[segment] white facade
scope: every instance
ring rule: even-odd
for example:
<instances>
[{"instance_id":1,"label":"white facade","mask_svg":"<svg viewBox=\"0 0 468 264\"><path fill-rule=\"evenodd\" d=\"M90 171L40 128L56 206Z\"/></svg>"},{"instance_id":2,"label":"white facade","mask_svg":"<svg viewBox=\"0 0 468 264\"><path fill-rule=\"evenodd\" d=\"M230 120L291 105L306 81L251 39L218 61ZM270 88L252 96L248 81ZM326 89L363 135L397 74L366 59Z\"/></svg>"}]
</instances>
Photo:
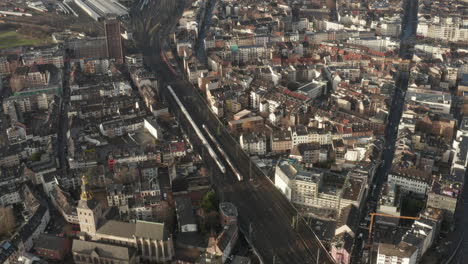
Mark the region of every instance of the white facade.
<instances>
[{"instance_id":1,"label":"white facade","mask_svg":"<svg viewBox=\"0 0 468 264\"><path fill-rule=\"evenodd\" d=\"M326 133L318 132L310 132L308 135L308 143L313 142L317 142L321 145L327 145L332 144L332 136L331 132L324 132Z\"/></svg>"},{"instance_id":2,"label":"white facade","mask_svg":"<svg viewBox=\"0 0 468 264\"><path fill-rule=\"evenodd\" d=\"M359 193L354 201L343 197L343 192L338 187L332 191L324 192L319 190L323 177L323 173L307 171L302 170L293 165L283 162L275 169L275 185L286 197L290 201L294 204L302 208L311 209L318 209L323 211L340 210L353 203L356 207L360 207L361 200L363 196L364 189L363 185L358 189L356 189Z\"/></svg>"},{"instance_id":3,"label":"white facade","mask_svg":"<svg viewBox=\"0 0 468 264\"><path fill-rule=\"evenodd\" d=\"M13 204L20 203L22 200L18 191L17 190L10 192L1 194L0 197L0 205L5 206L11 205Z\"/></svg>"},{"instance_id":4,"label":"white facade","mask_svg":"<svg viewBox=\"0 0 468 264\"><path fill-rule=\"evenodd\" d=\"M154 221L153 209L149 206L140 206L136 207L129 208L133 213L136 219L146 221Z\"/></svg>"},{"instance_id":5,"label":"white facade","mask_svg":"<svg viewBox=\"0 0 468 264\"><path fill-rule=\"evenodd\" d=\"M449 114L451 108L452 98L450 94L445 92L430 90L417 89L413 88L409 88L407 92L405 100L408 101L412 101L428 107L432 112L436 112L445 114Z\"/></svg>"},{"instance_id":6,"label":"white facade","mask_svg":"<svg viewBox=\"0 0 468 264\"><path fill-rule=\"evenodd\" d=\"M279 112L271 112L268 117L269 121L274 124L276 125L277 124L280 122L281 116Z\"/></svg>"},{"instance_id":7,"label":"white facade","mask_svg":"<svg viewBox=\"0 0 468 264\"><path fill-rule=\"evenodd\" d=\"M347 150L347 151L344 158L347 160L352 161L357 161L355 162L362 160L365 156L367 149L363 148L353 148L355 149Z\"/></svg>"},{"instance_id":8,"label":"white facade","mask_svg":"<svg viewBox=\"0 0 468 264\"><path fill-rule=\"evenodd\" d=\"M197 232L197 225L195 224L185 224L187 225L183 225L180 227L181 231L179 232Z\"/></svg>"},{"instance_id":9,"label":"white facade","mask_svg":"<svg viewBox=\"0 0 468 264\"><path fill-rule=\"evenodd\" d=\"M424 241L419 249L419 258L426 253L426 252L432 245L434 241L435 230L433 229L433 225L431 225L418 220L414 222L411 232L418 235L424 239Z\"/></svg>"},{"instance_id":10,"label":"white facade","mask_svg":"<svg viewBox=\"0 0 468 264\"><path fill-rule=\"evenodd\" d=\"M327 21L321 20L318 24L318 28L319 30L332 31L337 31L342 30L344 29L344 25L339 23Z\"/></svg>"},{"instance_id":11,"label":"white facade","mask_svg":"<svg viewBox=\"0 0 468 264\"><path fill-rule=\"evenodd\" d=\"M306 18L302 18L298 21L293 23L292 27L294 31L297 30L306 30L312 27L313 26L313 22L311 22Z\"/></svg>"},{"instance_id":12,"label":"white facade","mask_svg":"<svg viewBox=\"0 0 468 264\"><path fill-rule=\"evenodd\" d=\"M288 178L287 175L282 174L281 170L276 169L275 177L274 182L275 180L275 185L286 197L289 201L291 201L292 191L290 185L291 180L290 182L289 176Z\"/></svg>"},{"instance_id":13,"label":"white facade","mask_svg":"<svg viewBox=\"0 0 468 264\"><path fill-rule=\"evenodd\" d=\"M259 111L262 112L268 112L269 110L269 105L267 101L263 102L261 102L259 106Z\"/></svg>"},{"instance_id":14,"label":"white facade","mask_svg":"<svg viewBox=\"0 0 468 264\"><path fill-rule=\"evenodd\" d=\"M266 137L262 134L254 134L246 135L242 134L240 137L240 144L243 150L247 153L253 155L265 155L266 153Z\"/></svg>"},{"instance_id":15,"label":"white facade","mask_svg":"<svg viewBox=\"0 0 468 264\"><path fill-rule=\"evenodd\" d=\"M144 122L144 127L156 140L160 139L159 127L156 122L155 120L147 120L145 117Z\"/></svg>"},{"instance_id":16,"label":"white facade","mask_svg":"<svg viewBox=\"0 0 468 264\"><path fill-rule=\"evenodd\" d=\"M463 27L459 21L455 21L451 18L445 18L441 20L435 17L431 20L423 20L418 23L417 31L417 35L429 38L442 40L449 41L464 41L468 40L467 28Z\"/></svg>"},{"instance_id":17,"label":"white facade","mask_svg":"<svg viewBox=\"0 0 468 264\"><path fill-rule=\"evenodd\" d=\"M302 132L302 128L298 129L290 127L289 130L291 132L293 147L304 143L310 143L309 135L307 132L305 126Z\"/></svg>"},{"instance_id":18,"label":"white facade","mask_svg":"<svg viewBox=\"0 0 468 264\"><path fill-rule=\"evenodd\" d=\"M318 82L314 80L313 81L297 89L297 92L305 95L309 98L314 99L322 95L326 94L327 90L327 86L326 82Z\"/></svg>"},{"instance_id":19,"label":"white facade","mask_svg":"<svg viewBox=\"0 0 468 264\"><path fill-rule=\"evenodd\" d=\"M388 178L388 184L392 184L400 187L400 189L408 192L418 193L417 194L425 195L429 187L429 184L425 181L413 178L402 176L404 175L389 173Z\"/></svg>"},{"instance_id":20,"label":"white facade","mask_svg":"<svg viewBox=\"0 0 468 264\"><path fill-rule=\"evenodd\" d=\"M379 26L376 31L377 34L384 36L397 37L400 35L401 31L401 23L402 22L398 21L400 23L384 23Z\"/></svg>"},{"instance_id":21,"label":"white facade","mask_svg":"<svg viewBox=\"0 0 468 264\"><path fill-rule=\"evenodd\" d=\"M419 23L417 29L416 34L419 36L427 36L428 34L429 29L429 25L426 23Z\"/></svg>"},{"instance_id":22,"label":"white facade","mask_svg":"<svg viewBox=\"0 0 468 264\"><path fill-rule=\"evenodd\" d=\"M376 51L383 52L396 49L398 47L398 43L392 40L385 38L349 38L347 42L351 44L360 45L364 46Z\"/></svg>"},{"instance_id":23,"label":"white facade","mask_svg":"<svg viewBox=\"0 0 468 264\"><path fill-rule=\"evenodd\" d=\"M377 264L417 264L417 250L413 247L409 246L408 248L396 248L397 246L386 244L380 244L378 249ZM409 249L412 251L407 251Z\"/></svg>"},{"instance_id":24,"label":"white facade","mask_svg":"<svg viewBox=\"0 0 468 264\"><path fill-rule=\"evenodd\" d=\"M122 136L135 131L143 127L144 125L143 119L139 118L130 118L128 119L119 119L105 122L100 124L99 127L100 132L105 136L112 137L118 136Z\"/></svg>"}]
</instances>

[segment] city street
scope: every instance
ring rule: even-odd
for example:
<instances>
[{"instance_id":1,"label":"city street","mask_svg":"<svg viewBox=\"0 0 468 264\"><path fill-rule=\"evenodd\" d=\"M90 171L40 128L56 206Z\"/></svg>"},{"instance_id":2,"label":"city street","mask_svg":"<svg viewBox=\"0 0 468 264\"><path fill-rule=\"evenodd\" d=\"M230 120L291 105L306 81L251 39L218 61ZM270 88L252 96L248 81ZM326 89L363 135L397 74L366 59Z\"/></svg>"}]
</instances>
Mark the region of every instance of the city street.
<instances>
[{"instance_id":1,"label":"city street","mask_svg":"<svg viewBox=\"0 0 468 264\"><path fill-rule=\"evenodd\" d=\"M68 152L67 145L68 118L68 107L70 92L70 85L69 81L70 73L70 63L67 54L65 54L65 59L63 71L63 90L60 107L59 123L58 128L57 143L58 159L59 165L62 170L66 170L68 168L67 153Z\"/></svg>"},{"instance_id":2,"label":"city street","mask_svg":"<svg viewBox=\"0 0 468 264\"><path fill-rule=\"evenodd\" d=\"M368 207L361 216L361 223L365 228L361 229L364 238L368 236L368 220L366 220L370 213L375 212L381 193L383 185L386 182L388 174L391 168L394 156L396 139L398 134L398 128L405 104L405 96L409 81L409 71L405 68L398 70L396 78L395 88L391 104L385 132L385 143L381 158L382 162L376 173L376 175L373 180L373 187L370 191L367 200ZM414 49L414 44L411 39L416 35L418 6L417 1L408 0L404 3L406 7L402 24L402 31L400 43L400 58L412 60ZM360 263L363 251L361 238L357 237L355 243L352 256L352 263Z\"/></svg>"},{"instance_id":3,"label":"city street","mask_svg":"<svg viewBox=\"0 0 468 264\"><path fill-rule=\"evenodd\" d=\"M468 224L468 188L463 188L461 195L458 201L457 208L455 214L455 221L454 225L453 230L448 236L447 242L451 241L449 254L444 264L464 264L468 258L468 234L467 230ZM465 174L465 180L464 187L468 182L468 169Z\"/></svg>"}]
</instances>

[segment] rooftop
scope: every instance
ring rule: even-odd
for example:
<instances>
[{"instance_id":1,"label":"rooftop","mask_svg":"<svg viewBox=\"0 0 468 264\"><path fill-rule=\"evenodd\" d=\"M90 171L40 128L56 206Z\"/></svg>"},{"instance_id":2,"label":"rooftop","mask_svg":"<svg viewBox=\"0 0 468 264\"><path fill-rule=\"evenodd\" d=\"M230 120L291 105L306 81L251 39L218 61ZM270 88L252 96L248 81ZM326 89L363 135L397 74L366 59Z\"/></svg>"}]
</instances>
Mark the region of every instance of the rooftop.
<instances>
[{"instance_id":1,"label":"rooftop","mask_svg":"<svg viewBox=\"0 0 468 264\"><path fill-rule=\"evenodd\" d=\"M379 244L378 253L387 256L393 256L401 258L409 258L414 254L417 249L417 248L406 243L402 242L397 245L387 244L383 243Z\"/></svg>"},{"instance_id":2,"label":"rooftop","mask_svg":"<svg viewBox=\"0 0 468 264\"><path fill-rule=\"evenodd\" d=\"M191 200L189 197L185 196L178 196L180 197L175 197L175 203L176 207L177 219L179 223L179 226L189 225L194 224L196 224L196 220L194 214Z\"/></svg>"},{"instance_id":3,"label":"rooftop","mask_svg":"<svg viewBox=\"0 0 468 264\"><path fill-rule=\"evenodd\" d=\"M163 223L150 222L142 221L138 221L134 223L123 222L114 220L108 220L99 228L97 232L105 235L122 237L126 238L141 237L148 238L156 240L163 240L167 239L168 235L166 231L165 227Z\"/></svg>"},{"instance_id":4,"label":"rooftop","mask_svg":"<svg viewBox=\"0 0 468 264\"><path fill-rule=\"evenodd\" d=\"M286 141L291 141L291 132L289 131L274 131L272 134L272 140L273 142Z\"/></svg>"},{"instance_id":5,"label":"rooftop","mask_svg":"<svg viewBox=\"0 0 468 264\"><path fill-rule=\"evenodd\" d=\"M136 222L135 235L137 237L141 237L148 238L156 240L165 240L168 238L168 234L165 227L164 223L160 223L143 221L140 220Z\"/></svg>"},{"instance_id":6,"label":"rooftop","mask_svg":"<svg viewBox=\"0 0 468 264\"><path fill-rule=\"evenodd\" d=\"M398 176L415 180L423 181L428 183L430 182L432 177L431 173L415 168L410 168L394 167L391 172L391 174Z\"/></svg>"},{"instance_id":7,"label":"rooftop","mask_svg":"<svg viewBox=\"0 0 468 264\"><path fill-rule=\"evenodd\" d=\"M354 232L355 232L358 226L359 222L359 209L355 206L351 204L350 205L342 209L342 210L338 219L337 220L337 228L346 225Z\"/></svg>"},{"instance_id":8,"label":"rooftop","mask_svg":"<svg viewBox=\"0 0 468 264\"><path fill-rule=\"evenodd\" d=\"M452 99L450 94L448 93L437 91L432 90L416 89L408 88L408 90L406 96L406 100L434 103L439 103L450 104L450 103Z\"/></svg>"},{"instance_id":9,"label":"rooftop","mask_svg":"<svg viewBox=\"0 0 468 264\"><path fill-rule=\"evenodd\" d=\"M38 248L52 250L59 250L63 248L65 246L68 239L66 238L53 235L45 234L41 234L34 242L36 249Z\"/></svg>"},{"instance_id":10,"label":"rooftop","mask_svg":"<svg viewBox=\"0 0 468 264\"><path fill-rule=\"evenodd\" d=\"M355 201L359 199L361 191L364 188L365 184L364 180L359 178L350 178L348 181L348 185L344 188L343 193L343 199L351 200Z\"/></svg>"},{"instance_id":11,"label":"rooftop","mask_svg":"<svg viewBox=\"0 0 468 264\"><path fill-rule=\"evenodd\" d=\"M279 164L278 168L291 180L300 180L304 181L315 182L316 183L320 181L322 175L318 173L314 173L301 169L299 166L291 164L287 161L284 161Z\"/></svg>"},{"instance_id":12,"label":"rooftop","mask_svg":"<svg viewBox=\"0 0 468 264\"><path fill-rule=\"evenodd\" d=\"M133 223L124 222L113 220L108 220L100 227L99 228L97 232L101 234L129 238L133 238L135 231L136 225Z\"/></svg>"},{"instance_id":13,"label":"rooftop","mask_svg":"<svg viewBox=\"0 0 468 264\"><path fill-rule=\"evenodd\" d=\"M89 241L78 240L74 240L72 248L73 252L86 255L90 255L94 253L103 258L118 259L118 260L127 261L133 258L136 253L136 249L120 246L110 245L97 242Z\"/></svg>"},{"instance_id":14,"label":"rooftop","mask_svg":"<svg viewBox=\"0 0 468 264\"><path fill-rule=\"evenodd\" d=\"M223 202L225 203L220 203L219 206L220 211L225 215L229 217L237 217L238 215L237 209L233 204L228 202Z\"/></svg>"}]
</instances>

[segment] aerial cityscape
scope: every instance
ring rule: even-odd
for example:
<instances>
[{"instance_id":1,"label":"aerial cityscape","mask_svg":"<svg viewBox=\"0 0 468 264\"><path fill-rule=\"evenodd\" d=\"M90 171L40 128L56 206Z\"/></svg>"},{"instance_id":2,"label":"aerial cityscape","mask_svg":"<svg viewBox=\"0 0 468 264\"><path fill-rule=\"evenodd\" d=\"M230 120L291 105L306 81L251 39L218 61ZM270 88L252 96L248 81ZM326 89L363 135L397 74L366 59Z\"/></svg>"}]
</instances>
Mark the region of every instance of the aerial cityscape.
<instances>
[{"instance_id":1,"label":"aerial cityscape","mask_svg":"<svg viewBox=\"0 0 468 264\"><path fill-rule=\"evenodd\" d=\"M0 0L0 264L72 263L81 264L261 264L468 264L468 194L468 121L468 0L33 0Z\"/></svg>"}]
</instances>

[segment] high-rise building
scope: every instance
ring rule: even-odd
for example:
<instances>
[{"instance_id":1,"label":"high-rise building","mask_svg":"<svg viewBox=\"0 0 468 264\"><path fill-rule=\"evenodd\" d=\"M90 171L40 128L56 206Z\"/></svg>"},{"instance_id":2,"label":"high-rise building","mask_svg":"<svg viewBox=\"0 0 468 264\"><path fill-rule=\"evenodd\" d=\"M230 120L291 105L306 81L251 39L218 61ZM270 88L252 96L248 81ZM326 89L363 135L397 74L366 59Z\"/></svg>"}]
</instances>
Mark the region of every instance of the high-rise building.
<instances>
[{"instance_id":1,"label":"high-rise building","mask_svg":"<svg viewBox=\"0 0 468 264\"><path fill-rule=\"evenodd\" d=\"M105 28L106 39L107 49L107 54L109 58L115 59L116 63L121 64L124 62L124 55L121 34L120 22L116 19L109 19L104 22Z\"/></svg>"}]
</instances>

